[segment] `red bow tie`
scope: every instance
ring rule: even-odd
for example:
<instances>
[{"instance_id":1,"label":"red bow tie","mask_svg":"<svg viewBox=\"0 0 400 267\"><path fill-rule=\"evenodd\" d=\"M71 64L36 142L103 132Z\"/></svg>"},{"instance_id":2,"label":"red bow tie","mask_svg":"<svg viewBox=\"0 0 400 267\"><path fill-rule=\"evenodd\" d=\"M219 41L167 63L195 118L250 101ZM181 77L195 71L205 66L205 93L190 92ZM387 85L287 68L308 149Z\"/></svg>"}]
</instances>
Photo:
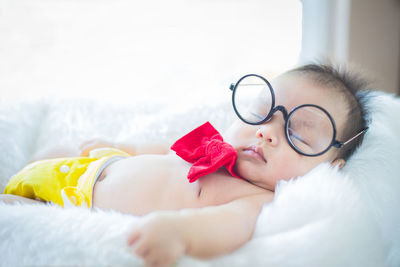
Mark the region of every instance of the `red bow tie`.
<instances>
[{"instance_id":1,"label":"red bow tie","mask_svg":"<svg viewBox=\"0 0 400 267\"><path fill-rule=\"evenodd\" d=\"M170 148L176 152L176 154L189 163L193 163L193 165L190 169L188 175L189 182L192 183L202 176L209 174L218 170L220 167L225 166L231 175L235 177L240 178L233 170L235 162L237 158L237 152L231 145L223 141L222 137L216 129L208 122L193 130L175 142Z\"/></svg>"}]
</instances>

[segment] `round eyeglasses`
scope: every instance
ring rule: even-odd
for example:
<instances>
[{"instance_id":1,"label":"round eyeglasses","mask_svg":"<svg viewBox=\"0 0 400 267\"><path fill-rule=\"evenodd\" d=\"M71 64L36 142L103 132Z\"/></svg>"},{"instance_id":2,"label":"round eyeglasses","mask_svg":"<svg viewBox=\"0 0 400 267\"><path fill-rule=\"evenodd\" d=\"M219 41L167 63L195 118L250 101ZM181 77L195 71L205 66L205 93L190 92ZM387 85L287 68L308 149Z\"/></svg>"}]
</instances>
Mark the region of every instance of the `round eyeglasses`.
<instances>
[{"instance_id":1,"label":"round eyeglasses","mask_svg":"<svg viewBox=\"0 0 400 267\"><path fill-rule=\"evenodd\" d=\"M336 140L337 132L335 123L331 115L323 108L317 105L311 104L305 104L295 107L289 114L285 107L281 105L275 106L275 96L274 91L270 83L264 77L254 74L249 74L244 76L235 84L231 84L230 89L232 91L232 102L234 110L238 117L247 124L256 125L262 124L270 120L273 114L277 111L282 112L285 122L284 130L286 138L289 144L297 153L307 156L318 156L328 151L332 146L338 148L342 147L364 133L368 128L364 129L348 140L344 142Z\"/></svg>"}]
</instances>

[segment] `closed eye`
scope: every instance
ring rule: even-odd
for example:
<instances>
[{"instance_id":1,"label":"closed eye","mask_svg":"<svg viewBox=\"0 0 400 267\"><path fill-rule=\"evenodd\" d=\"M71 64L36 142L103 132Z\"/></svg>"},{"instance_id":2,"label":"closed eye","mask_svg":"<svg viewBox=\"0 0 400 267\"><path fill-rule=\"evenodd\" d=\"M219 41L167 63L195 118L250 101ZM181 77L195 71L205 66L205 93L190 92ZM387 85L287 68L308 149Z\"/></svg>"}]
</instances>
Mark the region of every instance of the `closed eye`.
<instances>
[{"instance_id":1,"label":"closed eye","mask_svg":"<svg viewBox=\"0 0 400 267\"><path fill-rule=\"evenodd\" d=\"M291 139L295 139L308 146L310 146L308 142L307 142L300 136L296 134L293 130L289 128L289 135Z\"/></svg>"},{"instance_id":2,"label":"closed eye","mask_svg":"<svg viewBox=\"0 0 400 267\"><path fill-rule=\"evenodd\" d=\"M260 120L260 121L264 119L264 117L260 116L260 115L253 112L251 112L251 115L255 116L256 118Z\"/></svg>"}]
</instances>

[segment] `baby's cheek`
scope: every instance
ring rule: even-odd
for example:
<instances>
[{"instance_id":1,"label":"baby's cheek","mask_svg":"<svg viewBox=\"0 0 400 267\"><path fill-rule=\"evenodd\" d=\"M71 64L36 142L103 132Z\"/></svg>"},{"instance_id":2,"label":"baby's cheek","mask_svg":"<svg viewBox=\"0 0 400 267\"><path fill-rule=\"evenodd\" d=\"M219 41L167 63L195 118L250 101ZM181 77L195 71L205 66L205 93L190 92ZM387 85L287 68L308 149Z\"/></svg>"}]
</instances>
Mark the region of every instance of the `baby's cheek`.
<instances>
[{"instance_id":1,"label":"baby's cheek","mask_svg":"<svg viewBox=\"0 0 400 267\"><path fill-rule=\"evenodd\" d=\"M248 146L249 142L249 138L253 136L252 132L251 134L251 129L242 123L241 122L237 122L230 126L230 128L225 132L224 136L224 140L230 144L235 147L237 146L241 146L243 143L247 143Z\"/></svg>"},{"instance_id":2,"label":"baby's cheek","mask_svg":"<svg viewBox=\"0 0 400 267\"><path fill-rule=\"evenodd\" d=\"M235 147L236 145L237 147L237 142L238 138L237 133L231 126L224 134L223 137L224 141L230 144Z\"/></svg>"},{"instance_id":3,"label":"baby's cheek","mask_svg":"<svg viewBox=\"0 0 400 267\"><path fill-rule=\"evenodd\" d=\"M249 166L248 162L240 160L237 160L234 168L235 172L241 177L247 179L252 178L253 175L251 166Z\"/></svg>"},{"instance_id":4,"label":"baby's cheek","mask_svg":"<svg viewBox=\"0 0 400 267\"><path fill-rule=\"evenodd\" d=\"M302 163L297 161L293 159L285 161L281 161L281 165L277 168L277 172L278 172L275 177L280 177L277 179L277 183L280 180L285 180L287 181L293 178L295 178L302 175L306 173L306 169L305 171L304 166Z\"/></svg>"},{"instance_id":5,"label":"baby's cheek","mask_svg":"<svg viewBox=\"0 0 400 267\"><path fill-rule=\"evenodd\" d=\"M292 178L296 178L304 175L309 172L312 168L309 164L302 163L298 163L297 165L292 168L290 172L288 172L287 179L285 180L288 180Z\"/></svg>"}]
</instances>

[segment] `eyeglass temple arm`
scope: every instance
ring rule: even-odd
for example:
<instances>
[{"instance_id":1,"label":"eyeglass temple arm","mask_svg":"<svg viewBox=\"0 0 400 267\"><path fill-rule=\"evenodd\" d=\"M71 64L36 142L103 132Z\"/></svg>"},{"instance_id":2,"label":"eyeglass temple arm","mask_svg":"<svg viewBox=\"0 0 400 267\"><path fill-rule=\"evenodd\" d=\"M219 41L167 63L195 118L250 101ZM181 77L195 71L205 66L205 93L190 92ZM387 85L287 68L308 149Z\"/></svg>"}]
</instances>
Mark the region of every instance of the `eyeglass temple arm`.
<instances>
[{"instance_id":1,"label":"eyeglass temple arm","mask_svg":"<svg viewBox=\"0 0 400 267\"><path fill-rule=\"evenodd\" d=\"M361 135L365 133L368 129L368 127L364 129L354 136L348 140L344 142L336 142L334 146L338 148L340 148L346 145Z\"/></svg>"},{"instance_id":2,"label":"eyeglass temple arm","mask_svg":"<svg viewBox=\"0 0 400 267\"><path fill-rule=\"evenodd\" d=\"M265 85L263 84L256 84L250 83L252 84L242 84L240 85L250 86L254 86ZM236 85L237 84L231 83L230 87L228 88L232 91L233 91Z\"/></svg>"}]
</instances>

